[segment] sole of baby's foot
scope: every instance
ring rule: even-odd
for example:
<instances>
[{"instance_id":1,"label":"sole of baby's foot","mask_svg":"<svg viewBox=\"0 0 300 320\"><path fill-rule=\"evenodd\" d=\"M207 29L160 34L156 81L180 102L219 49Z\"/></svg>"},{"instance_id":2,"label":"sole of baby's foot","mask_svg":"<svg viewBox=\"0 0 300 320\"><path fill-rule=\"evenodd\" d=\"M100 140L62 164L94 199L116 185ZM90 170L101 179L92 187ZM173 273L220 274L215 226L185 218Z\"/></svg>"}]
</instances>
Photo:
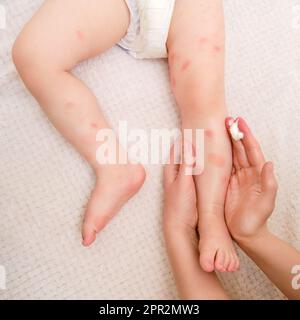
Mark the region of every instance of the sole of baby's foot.
<instances>
[{"instance_id":1,"label":"sole of baby's foot","mask_svg":"<svg viewBox=\"0 0 300 320\"><path fill-rule=\"evenodd\" d=\"M200 264L203 270L207 272L219 271L220 272L236 272L239 268L239 260L237 255L230 235L228 231L224 220L222 216L217 216L214 214L206 214L204 215L200 215L199 224L199 230L200 240L199 244L200 258Z\"/></svg>"},{"instance_id":2,"label":"sole of baby's foot","mask_svg":"<svg viewBox=\"0 0 300 320\"><path fill-rule=\"evenodd\" d=\"M145 180L145 169L140 165L128 164L126 165L103 165L96 173L96 184L88 203L84 218L82 230L83 245L87 247L91 245L96 239L97 233L104 229L108 222L112 219L128 200L136 194L142 186Z\"/></svg>"}]
</instances>

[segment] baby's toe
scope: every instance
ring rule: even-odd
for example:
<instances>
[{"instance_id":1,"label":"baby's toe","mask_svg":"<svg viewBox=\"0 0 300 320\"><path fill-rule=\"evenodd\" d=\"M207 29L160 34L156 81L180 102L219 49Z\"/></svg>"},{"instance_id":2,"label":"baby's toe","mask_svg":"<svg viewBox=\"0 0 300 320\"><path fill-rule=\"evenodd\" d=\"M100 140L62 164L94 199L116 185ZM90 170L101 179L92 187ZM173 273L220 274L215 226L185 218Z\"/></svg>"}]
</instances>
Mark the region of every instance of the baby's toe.
<instances>
[{"instance_id":1,"label":"baby's toe","mask_svg":"<svg viewBox=\"0 0 300 320\"><path fill-rule=\"evenodd\" d=\"M216 270L221 271L219 272L224 272L226 270L225 265L226 254L225 253L222 249L219 249L216 256L215 264Z\"/></svg>"},{"instance_id":2,"label":"baby's toe","mask_svg":"<svg viewBox=\"0 0 300 320\"><path fill-rule=\"evenodd\" d=\"M86 247L90 246L95 240L96 238L96 231L92 224L87 222L84 222L82 229L82 245Z\"/></svg>"},{"instance_id":3,"label":"baby's toe","mask_svg":"<svg viewBox=\"0 0 300 320\"><path fill-rule=\"evenodd\" d=\"M228 273L229 272L233 272L236 271L236 259L234 255L232 253L230 256L230 262L227 268Z\"/></svg>"},{"instance_id":4,"label":"baby's toe","mask_svg":"<svg viewBox=\"0 0 300 320\"><path fill-rule=\"evenodd\" d=\"M215 250L207 248L202 248L200 252L200 264L202 268L205 272L213 272L215 268L214 267L214 262L215 254L216 254Z\"/></svg>"},{"instance_id":5,"label":"baby's toe","mask_svg":"<svg viewBox=\"0 0 300 320\"><path fill-rule=\"evenodd\" d=\"M227 272L234 272L238 270L239 266L239 261L238 257L236 253L232 253L231 256L231 261L229 265L227 270L229 271Z\"/></svg>"},{"instance_id":6,"label":"baby's toe","mask_svg":"<svg viewBox=\"0 0 300 320\"><path fill-rule=\"evenodd\" d=\"M225 255L224 268L225 269L224 272L228 272L229 271L229 267L233 259L233 254L229 251L227 251Z\"/></svg>"},{"instance_id":7,"label":"baby's toe","mask_svg":"<svg viewBox=\"0 0 300 320\"><path fill-rule=\"evenodd\" d=\"M95 204L95 199L91 199L91 200L88 204L82 228L82 237L83 239L82 244L85 246L89 246L95 241L97 234L98 233L105 228L106 225L110 218L108 214L99 214L97 213L101 212Z\"/></svg>"}]
</instances>

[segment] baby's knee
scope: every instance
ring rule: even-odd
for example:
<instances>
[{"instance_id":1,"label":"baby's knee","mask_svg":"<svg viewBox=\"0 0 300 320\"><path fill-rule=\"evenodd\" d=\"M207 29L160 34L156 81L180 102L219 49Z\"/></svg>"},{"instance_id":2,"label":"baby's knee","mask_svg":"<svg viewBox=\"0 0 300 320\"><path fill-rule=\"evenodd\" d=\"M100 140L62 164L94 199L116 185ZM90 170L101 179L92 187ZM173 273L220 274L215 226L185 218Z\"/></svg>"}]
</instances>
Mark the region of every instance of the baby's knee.
<instances>
[{"instance_id":1,"label":"baby's knee","mask_svg":"<svg viewBox=\"0 0 300 320\"><path fill-rule=\"evenodd\" d=\"M12 51L12 58L17 70L25 84L30 87L34 87L35 84L41 80L41 75L47 73L47 68L50 69L47 65L47 54L39 44L35 43L34 39L30 34L26 33L21 33L16 40L13 46Z\"/></svg>"},{"instance_id":2,"label":"baby's knee","mask_svg":"<svg viewBox=\"0 0 300 320\"><path fill-rule=\"evenodd\" d=\"M21 33L15 41L12 50L12 58L15 65L19 73L22 73L27 70L30 70L36 60L35 59L35 54L32 41L31 40L28 36Z\"/></svg>"}]
</instances>

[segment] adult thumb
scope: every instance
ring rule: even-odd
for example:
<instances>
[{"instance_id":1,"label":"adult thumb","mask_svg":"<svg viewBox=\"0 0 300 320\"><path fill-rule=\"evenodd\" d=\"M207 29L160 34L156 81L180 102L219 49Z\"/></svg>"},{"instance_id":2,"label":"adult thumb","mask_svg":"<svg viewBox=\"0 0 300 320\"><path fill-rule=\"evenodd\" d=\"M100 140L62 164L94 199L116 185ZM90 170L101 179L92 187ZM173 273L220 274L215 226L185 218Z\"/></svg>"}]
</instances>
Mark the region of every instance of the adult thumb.
<instances>
[{"instance_id":1,"label":"adult thumb","mask_svg":"<svg viewBox=\"0 0 300 320\"><path fill-rule=\"evenodd\" d=\"M278 188L277 181L274 172L274 166L272 162L268 162L266 163L265 163L262 169L261 175L262 183L262 190L265 196L267 196L270 200L271 201L275 202L276 197Z\"/></svg>"}]
</instances>

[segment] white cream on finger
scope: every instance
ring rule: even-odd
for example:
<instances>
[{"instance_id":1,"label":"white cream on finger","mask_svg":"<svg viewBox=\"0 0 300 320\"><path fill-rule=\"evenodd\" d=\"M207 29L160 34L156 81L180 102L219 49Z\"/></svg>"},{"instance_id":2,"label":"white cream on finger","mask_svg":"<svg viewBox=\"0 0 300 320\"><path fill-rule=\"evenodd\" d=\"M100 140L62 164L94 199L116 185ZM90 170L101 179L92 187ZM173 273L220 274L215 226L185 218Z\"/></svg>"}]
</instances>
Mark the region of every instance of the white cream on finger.
<instances>
[{"instance_id":1,"label":"white cream on finger","mask_svg":"<svg viewBox=\"0 0 300 320\"><path fill-rule=\"evenodd\" d=\"M242 140L244 137L243 131L242 133L240 130L238 124L239 123L239 119L235 120L230 120L229 123L230 128L229 129L231 135L233 139L233 140L238 141Z\"/></svg>"}]
</instances>

